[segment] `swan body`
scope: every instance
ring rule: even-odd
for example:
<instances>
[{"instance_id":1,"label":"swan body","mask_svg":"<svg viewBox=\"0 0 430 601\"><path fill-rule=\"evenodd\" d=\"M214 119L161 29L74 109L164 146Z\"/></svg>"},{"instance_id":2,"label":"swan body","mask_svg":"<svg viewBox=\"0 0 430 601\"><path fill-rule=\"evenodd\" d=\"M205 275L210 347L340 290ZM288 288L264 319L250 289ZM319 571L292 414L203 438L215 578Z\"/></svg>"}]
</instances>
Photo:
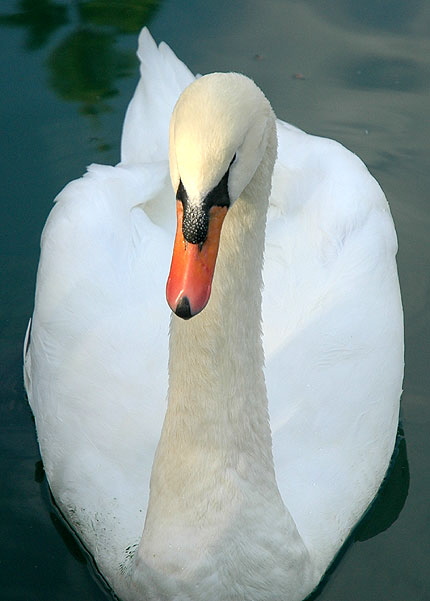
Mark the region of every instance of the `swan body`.
<instances>
[{"instance_id":1,"label":"swan body","mask_svg":"<svg viewBox=\"0 0 430 601\"><path fill-rule=\"evenodd\" d=\"M375 495L387 469L395 441L403 370L402 311L395 258L397 241L389 209L381 189L358 158L334 141L310 136L276 119L266 98L250 80L237 74L215 74L196 79L164 43L157 47L146 29L140 36L141 78L124 120L121 163L115 167L92 165L84 177L68 184L58 197L43 232L34 313L26 342L25 379L47 477L57 504L95 559L98 568L121 599L301 601L314 589L335 555ZM207 281L196 287L175 257L190 250L200 261L219 215L219 244ZM173 254L175 191L179 199L177 236ZM171 262L167 296L173 311L169 330L170 309L163 299Z\"/></svg>"}]
</instances>

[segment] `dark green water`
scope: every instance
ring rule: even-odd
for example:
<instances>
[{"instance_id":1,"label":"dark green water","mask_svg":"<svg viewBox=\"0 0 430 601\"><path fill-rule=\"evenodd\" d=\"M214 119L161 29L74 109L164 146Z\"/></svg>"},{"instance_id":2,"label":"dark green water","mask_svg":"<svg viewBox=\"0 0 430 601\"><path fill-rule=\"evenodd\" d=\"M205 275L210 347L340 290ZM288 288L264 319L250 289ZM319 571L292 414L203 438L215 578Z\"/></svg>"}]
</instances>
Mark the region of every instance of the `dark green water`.
<instances>
[{"instance_id":1,"label":"dark green water","mask_svg":"<svg viewBox=\"0 0 430 601\"><path fill-rule=\"evenodd\" d=\"M138 76L134 53L138 30L146 22L157 40L165 39L193 71L239 70L253 77L269 97L278 116L312 133L334 137L361 156L386 191L398 231L400 250L398 260L405 312L406 336L406 369L402 414L406 443L401 443L398 461L377 505L363 524L317 597L318 601L425 601L430 598L430 469L430 393L430 177L429 173L430 7L428 0L319 0L300 1L274 0L167 1L122 0L2 0L0 7L1 148L0 257L0 442L1 446L0 525L0 599L7 601L93 601L111 599L95 578L89 564L53 508L40 465L32 418L25 400L21 376L21 345L32 304L40 233L56 192L93 162L114 163L118 161L121 123Z\"/></svg>"}]
</instances>

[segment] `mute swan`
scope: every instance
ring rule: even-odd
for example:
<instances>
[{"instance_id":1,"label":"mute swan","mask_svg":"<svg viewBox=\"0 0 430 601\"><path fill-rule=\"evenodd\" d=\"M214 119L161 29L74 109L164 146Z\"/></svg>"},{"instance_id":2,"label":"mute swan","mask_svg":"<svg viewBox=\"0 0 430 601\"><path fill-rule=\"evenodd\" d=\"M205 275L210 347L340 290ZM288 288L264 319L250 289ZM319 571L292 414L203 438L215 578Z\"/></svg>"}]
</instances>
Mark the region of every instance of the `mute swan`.
<instances>
[{"instance_id":1,"label":"mute swan","mask_svg":"<svg viewBox=\"0 0 430 601\"><path fill-rule=\"evenodd\" d=\"M58 197L43 232L34 313L26 339L25 380L48 481L58 506L95 559L98 568L121 600L301 601L315 588L335 555L375 495L387 469L395 441L403 370L402 312L395 258L396 237L389 209L381 189L358 158L334 141L313 137L275 118L269 103L253 81L239 74L212 74L196 80L164 43L157 47L146 29L140 35L141 78L125 117L121 163L115 167L92 165L84 177L67 185ZM172 260L175 197L168 181L168 155L179 220ZM173 311L168 349L169 310L163 298L171 260L166 296ZM172 114L168 152L168 124L175 102L185 88Z\"/></svg>"}]
</instances>

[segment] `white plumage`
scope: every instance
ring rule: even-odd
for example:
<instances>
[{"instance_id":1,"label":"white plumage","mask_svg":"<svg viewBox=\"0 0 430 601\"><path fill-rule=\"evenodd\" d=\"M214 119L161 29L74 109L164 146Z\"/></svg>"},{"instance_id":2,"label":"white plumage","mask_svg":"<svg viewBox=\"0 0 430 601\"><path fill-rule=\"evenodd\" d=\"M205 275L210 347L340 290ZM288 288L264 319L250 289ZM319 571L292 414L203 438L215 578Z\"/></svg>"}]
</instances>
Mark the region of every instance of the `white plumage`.
<instances>
[{"instance_id":1,"label":"white plumage","mask_svg":"<svg viewBox=\"0 0 430 601\"><path fill-rule=\"evenodd\" d=\"M268 600L300 601L314 588L349 533L375 495L388 466L396 434L403 368L403 335L402 312L395 259L397 241L389 209L381 189L358 158L334 141L313 137L277 119L278 148L268 209L263 274L262 327L275 474L283 505L271 473L270 435L266 432L264 383L259 376L259 257L245 256L238 265L229 258L239 253L235 230L254 190L270 190L262 181L267 164L251 172L252 183L230 209L224 223L211 301L201 314L185 322L173 317L169 409L152 481L151 504L142 538L149 497L149 481L165 413L168 384L169 309L164 297L175 227L175 197L169 180L168 157L169 120L178 97L195 78L164 43L157 47L146 29L138 41L142 76L125 118L120 164L115 167L92 165L84 177L69 184L59 195L44 230L29 348L26 355L25 378L47 477L59 507L85 543L108 582L123 599ZM235 138L238 149L230 180L232 190L246 169L248 145ZM203 161L199 177L215 179L230 155L225 154L213 168ZM229 298L228 294L249 284L256 298ZM264 235L264 212L255 247ZM201 139L217 133L212 123ZM179 159L189 172L191 162ZM270 115L267 128L270 146Z\"/></svg>"}]
</instances>

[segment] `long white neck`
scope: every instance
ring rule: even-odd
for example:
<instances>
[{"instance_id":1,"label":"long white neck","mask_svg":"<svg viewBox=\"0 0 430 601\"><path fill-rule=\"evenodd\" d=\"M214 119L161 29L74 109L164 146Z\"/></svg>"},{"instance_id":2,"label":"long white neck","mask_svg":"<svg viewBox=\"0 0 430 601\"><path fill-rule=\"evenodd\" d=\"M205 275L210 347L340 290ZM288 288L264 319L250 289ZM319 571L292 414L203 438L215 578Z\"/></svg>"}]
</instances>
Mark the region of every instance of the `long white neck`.
<instances>
[{"instance_id":1,"label":"long white neck","mask_svg":"<svg viewBox=\"0 0 430 601\"><path fill-rule=\"evenodd\" d=\"M261 291L265 225L270 179L257 201L245 193L233 206L224 223L211 298L205 310L187 323L173 316L171 324L169 376L169 403L160 451L163 449L164 437L177 438L177 443L212 449L222 454L227 462L234 462L238 454L256 452L266 471L271 464L271 445L267 411L267 400L263 371L263 353L261 337Z\"/></svg>"},{"instance_id":2,"label":"long white neck","mask_svg":"<svg viewBox=\"0 0 430 601\"><path fill-rule=\"evenodd\" d=\"M213 480L222 477L222 473L230 469L241 470L240 463L252 464L253 472L240 474L247 478L274 479L266 392L263 371L263 352L261 336L261 302L262 268L267 207L270 190L270 156L260 166L251 183L230 210L224 223L210 301L202 313L188 321L171 316L168 407L152 475L150 506L168 492L180 500L185 490L189 492L194 489L194 480L202 477L201 470ZM201 500L194 497L193 504Z\"/></svg>"},{"instance_id":3,"label":"long white neck","mask_svg":"<svg viewBox=\"0 0 430 601\"><path fill-rule=\"evenodd\" d=\"M263 370L264 361L261 334L261 290L266 214L276 145L263 160L249 185L230 210L224 222L210 302L201 313L187 322L173 316L171 321L168 407L152 472L150 497L145 526L138 554L151 571L174 577L192 571L202 583L210 564L215 563L221 571L229 570L223 562L232 561L231 571L242 568L240 554L247 554L249 548L256 550L255 563L260 562L258 578L272 578L257 551L272 543L275 528L287 539L286 530L300 543L296 529L283 504L275 481L266 391ZM283 537L274 547L283 546L286 542Z\"/></svg>"}]
</instances>

